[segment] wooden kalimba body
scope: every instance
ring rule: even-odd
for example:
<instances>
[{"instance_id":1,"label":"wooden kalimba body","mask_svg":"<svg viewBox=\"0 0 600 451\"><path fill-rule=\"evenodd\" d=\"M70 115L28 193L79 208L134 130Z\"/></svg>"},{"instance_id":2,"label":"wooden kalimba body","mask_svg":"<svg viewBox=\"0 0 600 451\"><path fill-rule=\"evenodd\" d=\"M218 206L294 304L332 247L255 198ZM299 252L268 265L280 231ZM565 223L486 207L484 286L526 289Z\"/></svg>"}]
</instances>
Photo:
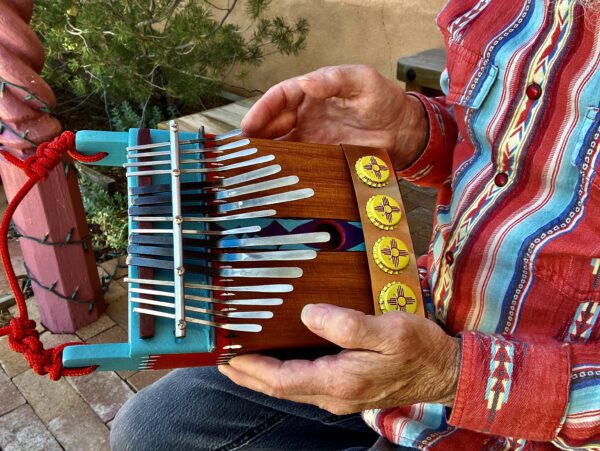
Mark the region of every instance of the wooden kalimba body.
<instances>
[{"instance_id":1,"label":"wooden kalimba body","mask_svg":"<svg viewBox=\"0 0 600 451\"><path fill-rule=\"evenodd\" d=\"M283 352L292 355L302 350L325 348L330 344L310 332L299 320L304 304L329 303L377 315L394 309L424 315L416 262L397 181L385 150L344 145L322 145L238 138L235 132L215 137L179 132L174 121L170 131L133 129L128 133L78 132L76 145L81 152L109 151L108 164L124 164L127 169L129 197L128 297L129 305L129 342L67 347L62 355L65 368L97 365L100 370L156 369L221 364L236 355L251 352Z\"/></svg>"}]
</instances>

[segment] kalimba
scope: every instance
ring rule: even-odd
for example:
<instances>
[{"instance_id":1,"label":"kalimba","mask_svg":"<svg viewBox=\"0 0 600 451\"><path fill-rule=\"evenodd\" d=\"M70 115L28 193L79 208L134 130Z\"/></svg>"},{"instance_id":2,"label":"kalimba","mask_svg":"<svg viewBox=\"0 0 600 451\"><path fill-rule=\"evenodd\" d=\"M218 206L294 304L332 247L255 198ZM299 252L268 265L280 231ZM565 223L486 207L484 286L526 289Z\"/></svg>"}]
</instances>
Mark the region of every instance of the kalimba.
<instances>
[{"instance_id":1,"label":"kalimba","mask_svg":"<svg viewBox=\"0 0 600 451\"><path fill-rule=\"evenodd\" d=\"M300 312L305 304L324 302L375 314L396 310L424 314L416 262L398 184L386 151L348 145L323 145L239 138L239 131L216 136L179 132L176 122L170 122L170 130L133 129L126 133L82 131L77 134L77 149L82 152L109 151L108 164L123 164L127 169L129 203L128 292L129 314L129 342L125 343L72 346L63 350L64 367L98 366L98 370L126 370L155 369L222 364L238 354L253 352L283 352L287 355L327 347L329 343L310 332L300 321Z\"/></svg>"}]
</instances>

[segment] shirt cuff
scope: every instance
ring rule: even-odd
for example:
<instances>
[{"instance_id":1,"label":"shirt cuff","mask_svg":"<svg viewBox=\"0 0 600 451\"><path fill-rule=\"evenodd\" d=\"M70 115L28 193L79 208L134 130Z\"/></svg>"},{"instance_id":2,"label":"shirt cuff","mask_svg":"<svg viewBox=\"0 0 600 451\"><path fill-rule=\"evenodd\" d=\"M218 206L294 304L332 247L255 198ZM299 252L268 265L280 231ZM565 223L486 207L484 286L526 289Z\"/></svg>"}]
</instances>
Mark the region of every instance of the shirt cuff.
<instances>
[{"instance_id":1,"label":"shirt cuff","mask_svg":"<svg viewBox=\"0 0 600 451\"><path fill-rule=\"evenodd\" d=\"M429 125L429 140L424 150L416 160L408 167L398 172L398 176L412 183L420 185L438 187L447 180L451 172L453 151L456 141L456 125L452 116L445 106L443 99L430 98L418 93L411 92L406 94L417 98L423 106L426 112Z\"/></svg>"},{"instance_id":2,"label":"shirt cuff","mask_svg":"<svg viewBox=\"0 0 600 451\"><path fill-rule=\"evenodd\" d=\"M539 441L548 441L556 437L561 427L569 396L570 368L569 347L552 341L528 342L475 332L463 332L462 337L461 366L458 387L453 408L448 423L459 428L496 435Z\"/></svg>"}]
</instances>

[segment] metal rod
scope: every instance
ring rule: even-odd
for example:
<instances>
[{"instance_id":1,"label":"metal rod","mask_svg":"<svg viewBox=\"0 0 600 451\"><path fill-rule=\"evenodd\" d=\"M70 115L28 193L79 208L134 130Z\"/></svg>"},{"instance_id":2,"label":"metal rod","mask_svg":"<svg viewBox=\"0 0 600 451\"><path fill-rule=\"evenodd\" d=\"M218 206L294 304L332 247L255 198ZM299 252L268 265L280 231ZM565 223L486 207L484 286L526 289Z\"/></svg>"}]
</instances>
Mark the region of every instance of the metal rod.
<instances>
[{"instance_id":1,"label":"metal rod","mask_svg":"<svg viewBox=\"0 0 600 451\"><path fill-rule=\"evenodd\" d=\"M173 232L171 237L173 244L173 269L175 301L175 338L183 338L186 334L186 326L184 294L184 276L185 270L183 264L183 242L182 229L181 188L180 184L181 178L179 147L179 139L178 124L173 120L169 122L171 150L171 173L172 195L172 226Z\"/></svg>"},{"instance_id":2,"label":"metal rod","mask_svg":"<svg viewBox=\"0 0 600 451\"><path fill-rule=\"evenodd\" d=\"M209 148L204 148L181 150L180 154L214 153L216 154L246 146L250 144L250 140L246 139L233 142L221 146ZM135 150L128 150L128 159L147 157L166 156L170 154L170 151L155 151L139 153L134 153ZM180 144L185 145L185 141L181 141Z\"/></svg>"},{"instance_id":3,"label":"metal rod","mask_svg":"<svg viewBox=\"0 0 600 451\"><path fill-rule=\"evenodd\" d=\"M293 285L287 284L268 284L245 286L220 286L191 283L186 283L185 288L211 291L226 292L242 292L265 293L285 293L294 291ZM152 285L156 286L173 287L175 282L169 281L163 281L151 279L123 278L125 283L133 283L143 285Z\"/></svg>"},{"instance_id":4,"label":"metal rod","mask_svg":"<svg viewBox=\"0 0 600 451\"><path fill-rule=\"evenodd\" d=\"M182 194L182 202L199 202L215 200L222 200L259 192L268 191L297 184L300 179L296 176L289 176L241 186L226 190L211 192ZM171 202L169 194L162 194L146 196L139 196L131 198L131 204L136 206L145 205L151 205Z\"/></svg>"},{"instance_id":5,"label":"metal rod","mask_svg":"<svg viewBox=\"0 0 600 451\"><path fill-rule=\"evenodd\" d=\"M185 212L188 213L210 214L215 213L226 213L237 210L252 208L296 201L312 197L315 191L310 188L305 188L297 190L266 196L217 205L185 205ZM170 205L164 205L139 206L130 206L128 210L130 215L135 216L153 215L172 214L172 209Z\"/></svg>"},{"instance_id":6,"label":"metal rod","mask_svg":"<svg viewBox=\"0 0 600 451\"><path fill-rule=\"evenodd\" d=\"M249 299L226 300L220 299L186 294L184 299L188 300L216 304L220 304L234 306L275 306L283 304L283 299L279 298ZM133 287L129 287L129 292L132 293L166 297L173 298L175 293L171 292Z\"/></svg>"},{"instance_id":7,"label":"metal rod","mask_svg":"<svg viewBox=\"0 0 600 451\"><path fill-rule=\"evenodd\" d=\"M182 190L198 190L223 188L236 185L261 178L267 177L281 172L281 165L271 165L266 167L250 171L239 175L226 178L220 178L216 180L208 180L197 182L190 182L182 183ZM140 195L160 193L170 193L171 189L169 184L156 184L158 185L140 186L129 188L129 195Z\"/></svg>"},{"instance_id":8,"label":"metal rod","mask_svg":"<svg viewBox=\"0 0 600 451\"><path fill-rule=\"evenodd\" d=\"M217 240L204 240L192 238L188 238L184 240L184 244L194 247L205 247L217 249L239 248L265 246L276 246L306 244L311 244L327 242L331 239L329 232L313 232L309 233L282 235L264 237L242 238L238 239L228 238ZM146 244L172 246L173 242L172 238L168 236L156 236L138 235L132 234L129 238L131 244Z\"/></svg>"},{"instance_id":9,"label":"metal rod","mask_svg":"<svg viewBox=\"0 0 600 451\"><path fill-rule=\"evenodd\" d=\"M255 148L250 148L243 150L212 158L206 159L188 159L180 160L180 164L198 164L215 163L252 155L259 151ZM123 168L136 167L144 167L151 166L170 165L170 160L154 160L150 161L127 163L123 164Z\"/></svg>"},{"instance_id":10,"label":"metal rod","mask_svg":"<svg viewBox=\"0 0 600 451\"><path fill-rule=\"evenodd\" d=\"M211 138L207 137L189 140L184 140L180 142L180 145L185 145L202 143L207 142L214 142L232 138L238 136L242 134L242 129L234 129L232 131L217 135ZM171 143L167 142L157 143L139 145L127 147L127 151L149 149L165 147L169 147Z\"/></svg>"},{"instance_id":11,"label":"metal rod","mask_svg":"<svg viewBox=\"0 0 600 451\"><path fill-rule=\"evenodd\" d=\"M198 230L192 229L188 230L184 229L182 231L183 235L195 235L218 236L235 235L257 233L261 231L261 226L247 226L249 227L244 227L222 230ZM172 229L132 229L130 233L147 234L172 234Z\"/></svg>"},{"instance_id":12,"label":"metal rod","mask_svg":"<svg viewBox=\"0 0 600 451\"><path fill-rule=\"evenodd\" d=\"M241 168L264 163L275 160L274 154L260 157L233 164L222 166L207 168L201 168L185 169L181 170L181 173L203 173L222 172ZM150 171L145 171L127 172L126 177L152 175L160 175L169 174L171 170L154 170Z\"/></svg>"},{"instance_id":13,"label":"metal rod","mask_svg":"<svg viewBox=\"0 0 600 451\"><path fill-rule=\"evenodd\" d=\"M213 277L234 278L275 278L279 279L292 278L298 278L302 277L303 273L302 269L297 267L248 268L214 268L207 266L190 264L186 261L186 272L192 274L201 274ZM175 267L173 261L146 257L146 255L154 255L148 253L141 256L133 255L128 255L127 260L127 265L132 266L144 267L169 270Z\"/></svg>"},{"instance_id":14,"label":"metal rod","mask_svg":"<svg viewBox=\"0 0 600 451\"><path fill-rule=\"evenodd\" d=\"M295 250L277 251L229 253L201 252L186 251L184 247L184 258L200 260L209 260L217 262L229 263L236 262L256 262L279 261L296 261L311 260L316 258L317 252L313 250Z\"/></svg>"},{"instance_id":15,"label":"metal rod","mask_svg":"<svg viewBox=\"0 0 600 451\"><path fill-rule=\"evenodd\" d=\"M242 332L259 332L262 330L262 326L255 324L245 324L223 323L212 322L191 317L185 317L185 321L189 322L211 327L222 328L228 330ZM160 311L147 309L137 307L132 310L136 313L145 314L173 319L175 318L175 315Z\"/></svg>"},{"instance_id":16,"label":"metal rod","mask_svg":"<svg viewBox=\"0 0 600 451\"><path fill-rule=\"evenodd\" d=\"M210 309L199 308L199 307L186 306L185 311L204 314L221 317L230 318L257 319L270 319L273 317L273 313L269 311L247 312L227 312ZM129 302L141 304L150 305L168 308L176 308L173 304L166 302L151 300L140 298L131 298Z\"/></svg>"},{"instance_id":17,"label":"metal rod","mask_svg":"<svg viewBox=\"0 0 600 451\"><path fill-rule=\"evenodd\" d=\"M276 210L261 210L259 211L245 213L232 215L218 216L213 217L209 216L195 217L183 217L183 222L204 222L208 223L229 221L245 219L254 219L274 216L276 214ZM134 216L131 220L139 222L172 222L172 217L170 216L146 217Z\"/></svg>"}]
</instances>

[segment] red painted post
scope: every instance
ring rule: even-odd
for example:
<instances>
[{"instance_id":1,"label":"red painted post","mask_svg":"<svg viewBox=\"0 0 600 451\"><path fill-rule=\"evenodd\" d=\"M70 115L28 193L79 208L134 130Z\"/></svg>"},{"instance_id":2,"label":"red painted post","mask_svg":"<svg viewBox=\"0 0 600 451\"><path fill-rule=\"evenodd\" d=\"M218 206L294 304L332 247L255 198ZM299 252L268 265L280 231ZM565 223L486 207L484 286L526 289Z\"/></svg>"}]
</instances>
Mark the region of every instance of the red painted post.
<instances>
[{"instance_id":1,"label":"red painted post","mask_svg":"<svg viewBox=\"0 0 600 451\"><path fill-rule=\"evenodd\" d=\"M66 168L73 164L69 158L51 173L47 180L39 183L26 198L14 216L14 222L20 234L45 240L45 245L22 237L20 241L25 263L33 280L32 285L40 311L42 323L51 331L57 333L70 333L96 320L105 308L75 172ZM41 44L28 25L33 12L33 0L3 0L0 12L0 146L23 160L32 154L37 144L55 137L61 130L60 123L48 113L55 106L56 100L50 88L39 75L43 66L44 54ZM0 159L0 173L8 201L12 198L28 178L20 170ZM65 241L73 242L62 246L47 245Z\"/></svg>"}]
</instances>

